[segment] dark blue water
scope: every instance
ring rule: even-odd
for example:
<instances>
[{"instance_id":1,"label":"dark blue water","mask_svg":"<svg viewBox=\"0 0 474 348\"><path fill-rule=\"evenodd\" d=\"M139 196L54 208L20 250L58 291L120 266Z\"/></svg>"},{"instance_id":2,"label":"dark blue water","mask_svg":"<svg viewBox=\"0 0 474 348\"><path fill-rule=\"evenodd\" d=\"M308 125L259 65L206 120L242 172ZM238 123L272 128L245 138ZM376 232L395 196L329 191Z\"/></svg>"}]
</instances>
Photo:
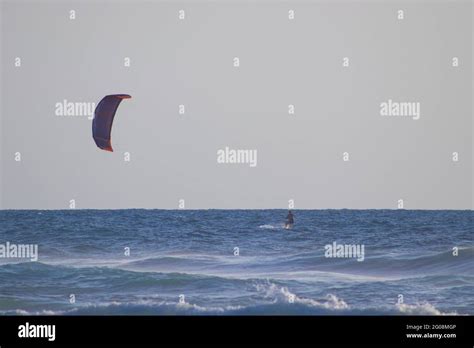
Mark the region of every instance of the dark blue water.
<instances>
[{"instance_id":1,"label":"dark blue water","mask_svg":"<svg viewBox=\"0 0 474 348\"><path fill-rule=\"evenodd\" d=\"M72 210L68 211L0 211L0 243L37 244L39 249L39 261L11 258L0 258L0 314L226 314L326 314L330 315L371 314L474 314L474 247L472 211L344 210L295 211L296 222L292 230L283 229L285 210L216 210L184 211L149 210ZM353 257L325 258L325 245L334 243L364 245L363 262ZM458 256L453 255L453 247L458 247ZM130 256L125 255L126 248L130 248ZM71 294L75 295L75 303L71 303ZM404 302L398 303L401 294Z\"/></svg>"}]
</instances>

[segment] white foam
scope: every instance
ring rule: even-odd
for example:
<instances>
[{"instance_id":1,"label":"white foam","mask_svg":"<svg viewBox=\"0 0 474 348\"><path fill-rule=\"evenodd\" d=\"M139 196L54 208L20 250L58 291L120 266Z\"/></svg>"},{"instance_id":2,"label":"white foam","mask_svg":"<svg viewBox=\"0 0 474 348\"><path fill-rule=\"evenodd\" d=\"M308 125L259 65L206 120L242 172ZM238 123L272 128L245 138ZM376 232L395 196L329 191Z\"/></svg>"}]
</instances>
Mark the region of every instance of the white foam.
<instances>
[{"instance_id":1,"label":"white foam","mask_svg":"<svg viewBox=\"0 0 474 348\"><path fill-rule=\"evenodd\" d=\"M422 303L410 304L401 303L403 304L396 304L397 310L404 314L413 315L459 315L455 312L451 312L447 313L442 312L434 307L433 305L427 302Z\"/></svg>"},{"instance_id":2,"label":"white foam","mask_svg":"<svg viewBox=\"0 0 474 348\"><path fill-rule=\"evenodd\" d=\"M282 227L280 226L279 226L268 224L263 224L265 225L260 225L259 228L264 229L277 229Z\"/></svg>"},{"instance_id":3,"label":"white foam","mask_svg":"<svg viewBox=\"0 0 474 348\"><path fill-rule=\"evenodd\" d=\"M257 291L263 292L265 297L272 298L274 302L298 303L309 306L313 307L329 309L334 310L349 309L349 307L345 301L339 298L333 294L327 294L324 301L320 301L308 298L299 297L295 294L289 291L288 287L281 287L275 284L268 281L267 283L261 284L257 284L256 287Z\"/></svg>"}]
</instances>

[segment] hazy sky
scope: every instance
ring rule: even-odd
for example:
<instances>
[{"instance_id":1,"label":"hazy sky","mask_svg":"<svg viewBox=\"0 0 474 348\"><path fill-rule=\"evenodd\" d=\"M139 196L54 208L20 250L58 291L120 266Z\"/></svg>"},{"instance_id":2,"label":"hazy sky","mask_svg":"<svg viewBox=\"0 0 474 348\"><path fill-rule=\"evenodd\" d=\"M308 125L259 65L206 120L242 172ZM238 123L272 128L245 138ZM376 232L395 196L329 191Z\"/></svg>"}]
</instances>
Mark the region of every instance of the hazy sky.
<instances>
[{"instance_id":1,"label":"hazy sky","mask_svg":"<svg viewBox=\"0 0 474 348\"><path fill-rule=\"evenodd\" d=\"M1 207L5 209L67 209L72 198L78 208L177 208L179 199L185 199L185 208L287 208L289 199L294 199L296 208L396 208L400 198L407 209L472 209L472 131L472 3L468 1L411 2L391 1L378 2L264 1L197 1L187 2L155 1L53 1L3 1L1 13L1 122ZM98 150L91 137L91 120L86 116L56 116L56 104L64 101L98 103L104 95L119 93L129 93L133 99L123 101L115 118L112 134L113 153ZM217 163L217 151L223 148L257 150L258 165ZM381 102L412 102L420 107L420 118L380 115ZM185 10L185 19L179 20L179 10ZM124 152L130 152L130 162L124 161ZM185 114L179 114L179 105L185 105ZM453 68L453 58L458 57L459 66ZM240 67L234 67L234 58L239 57ZM349 153L349 161L343 161L343 152ZM398 10L403 10L404 19L398 19ZM349 66L343 66L344 57L349 57ZM295 114L289 114L289 105L294 105ZM126 56L130 58L130 67L124 66ZM21 153L21 161L15 161L15 153ZM289 19L289 10L294 10L294 19ZM453 152L458 152L458 161L453 161ZM76 19L70 19L72 9Z\"/></svg>"}]
</instances>

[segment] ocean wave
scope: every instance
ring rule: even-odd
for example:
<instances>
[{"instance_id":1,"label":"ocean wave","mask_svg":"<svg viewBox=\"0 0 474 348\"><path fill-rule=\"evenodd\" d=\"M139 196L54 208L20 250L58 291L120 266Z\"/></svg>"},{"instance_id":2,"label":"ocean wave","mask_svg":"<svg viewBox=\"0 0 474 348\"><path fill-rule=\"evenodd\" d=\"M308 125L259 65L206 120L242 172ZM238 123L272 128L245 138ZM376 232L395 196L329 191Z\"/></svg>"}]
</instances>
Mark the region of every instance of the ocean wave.
<instances>
[{"instance_id":1,"label":"ocean wave","mask_svg":"<svg viewBox=\"0 0 474 348\"><path fill-rule=\"evenodd\" d=\"M453 255L453 250L446 251L414 257L411 255L401 255L397 256L389 255L370 255L370 249L366 249L365 261L359 262L354 258L325 258L322 252L318 255L313 252L307 252L283 257L273 260L272 269L289 270L294 270L298 269L315 271L334 272L333 273L373 276L380 276L384 278L416 277L434 274L457 274L470 276L474 276L474 247L459 248L459 252L457 256Z\"/></svg>"},{"instance_id":2,"label":"ocean wave","mask_svg":"<svg viewBox=\"0 0 474 348\"><path fill-rule=\"evenodd\" d=\"M300 297L289 291L288 287L280 286L267 280L265 282L255 284L256 290L264 295L264 298L271 298L273 303L294 304L300 304L316 308L324 308L329 310L348 309L349 307L345 301L332 294L327 294L325 299L317 301L313 299Z\"/></svg>"},{"instance_id":3,"label":"ocean wave","mask_svg":"<svg viewBox=\"0 0 474 348\"><path fill-rule=\"evenodd\" d=\"M274 224L264 224L259 226L260 229L283 229L283 224L278 224L280 225Z\"/></svg>"},{"instance_id":4,"label":"ocean wave","mask_svg":"<svg viewBox=\"0 0 474 348\"><path fill-rule=\"evenodd\" d=\"M252 276L253 269L245 269L234 275L213 275L202 273L138 271L112 267L75 267L47 264L40 262L23 262L0 265L0 305L0 314L15 315L53 315L57 314L74 315L98 314L189 315L453 315L469 313L467 307L460 303L453 303L451 308L437 308L441 302L431 303L427 302L386 305L383 300L369 302L355 297L345 289L360 286L358 282L367 282L366 277L341 279L333 277L331 272L327 277L317 271L299 271L299 265L287 272L291 278L296 278L292 273L301 272L309 278L302 280L282 279L266 275ZM458 276L453 274L429 275L426 271L416 276L416 269L405 278L416 277L418 286L434 287L457 294L468 294L474 283L474 277L467 275ZM70 306L63 296L70 291L71 284L81 284L82 299L77 306ZM467 252L472 252L473 248L467 248L456 257L449 256L450 263L470 264ZM427 263L429 259L448 258L448 252L413 259L418 265ZM206 255L183 255L175 256L182 260L209 260ZM183 291L191 295L188 302L180 304L173 300ZM292 256L289 266L298 258L306 260L312 256L307 253ZM381 280L377 285L377 289L389 289L393 284ZM281 264L274 269L263 267L266 273L277 274L275 270L281 270ZM459 265L451 267L447 269L462 269ZM157 262L154 257L145 262ZM336 283L342 284L341 291L337 288ZM157 261L167 263L166 258Z\"/></svg>"},{"instance_id":5,"label":"ocean wave","mask_svg":"<svg viewBox=\"0 0 474 348\"><path fill-rule=\"evenodd\" d=\"M15 264L21 265L15 271L25 270L48 271L52 267L70 266L87 269L97 267L103 269L112 269L137 272L198 274L206 276L229 277L238 279L265 278L291 279L298 280L304 278L308 280L326 280L331 277L338 279L342 278L380 281L407 278L420 278L429 276L442 275L474 277L474 247L464 247L459 249L459 256L454 256L451 250L442 252L413 257L412 255L398 256L367 255L363 261L359 263L356 259L338 258L326 258L322 253L308 252L285 255L239 256L215 254L186 254L182 253L155 255L129 260L125 258L114 260L107 260L94 258L84 259L69 259L64 262L57 260L48 260L44 262L16 262L0 263L0 268L8 269Z\"/></svg>"},{"instance_id":6,"label":"ocean wave","mask_svg":"<svg viewBox=\"0 0 474 348\"><path fill-rule=\"evenodd\" d=\"M0 314L5 315L168 315L457 315L457 311L443 311L428 302L373 306L363 307L363 302L352 299L352 303L332 292L311 297L298 294L288 286L269 279L252 279L244 281L231 279L180 274L146 274L126 271L90 269L85 275L83 269L72 270L62 266L61 274L57 274L54 279L67 279L66 285L77 278L71 276L75 271L78 276L82 276L82 287L86 286L86 275L93 284L100 280L99 288L102 292L106 289L113 297L119 291L123 300L107 300L107 296L87 297L79 296L81 300L74 306L63 300L50 304L50 296L45 302L31 303L31 290L15 299L13 304L4 303L0 308ZM241 293L240 300L229 305L222 305L224 301L213 298L217 290L231 287ZM180 303L177 295L182 288L189 289L195 287L194 295ZM49 295L58 284L50 284L51 291L43 284L39 284ZM134 290L145 288L150 291L145 295ZM51 270L55 266L36 265L38 267ZM156 284L160 285L159 296L153 290ZM166 295L163 291L170 286L172 291ZM97 288L91 288L92 293L96 293ZM13 268L25 265L12 265ZM204 293L197 295L204 288ZM94 279L94 272L98 273Z\"/></svg>"},{"instance_id":7,"label":"ocean wave","mask_svg":"<svg viewBox=\"0 0 474 348\"><path fill-rule=\"evenodd\" d=\"M367 278L371 277L375 280L407 278L441 274L474 276L474 247L466 247L459 249L459 255L455 257L451 251L447 251L415 257L408 255L395 257L391 255L385 256L380 255L376 256L367 255L363 262L359 262L355 259L341 258L325 258L323 253L307 252L288 255L242 256L237 257L220 255L164 255L151 257L118 264L117 267L125 269L162 272L173 271L186 273L197 271L218 276L226 275L242 279L256 277L275 277L279 275L285 275L284 279L300 279L306 271L310 278L318 279L317 272L325 273L325 277L332 273L337 278L344 276L351 277L355 276Z\"/></svg>"},{"instance_id":8,"label":"ocean wave","mask_svg":"<svg viewBox=\"0 0 474 348\"><path fill-rule=\"evenodd\" d=\"M457 315L459 314L456 312L443 312L435 308L432 304L427 302L423 303L409 304L402 303L396 305L396 309L402 314L411 315Z\"/></svg>"},{"instance_id":9,"label":"ocean wave","mask_svg":"<svg viewBox=\"0 0 474 348\"><path fill-rule=\"evenodd\" d=\"M0 315L204 315L324 315L370 315L432 315L436 316L449 315L458 315L458 312L442 312L429 303L415 304L398 304L390 307L370 308L363 308L349 307L343 300L329 294L326 302L300 299L292 303L278 301L271 303L257 304L245 306L238 305L234 306L206 306L190 303L180 303L168 301L153 302L147 301L123 302L111 302L96 304L91 303L73 308L58 310L35 310L37 311L19 309L4 311L0 311Z\"/></svg>"}]
</instances>

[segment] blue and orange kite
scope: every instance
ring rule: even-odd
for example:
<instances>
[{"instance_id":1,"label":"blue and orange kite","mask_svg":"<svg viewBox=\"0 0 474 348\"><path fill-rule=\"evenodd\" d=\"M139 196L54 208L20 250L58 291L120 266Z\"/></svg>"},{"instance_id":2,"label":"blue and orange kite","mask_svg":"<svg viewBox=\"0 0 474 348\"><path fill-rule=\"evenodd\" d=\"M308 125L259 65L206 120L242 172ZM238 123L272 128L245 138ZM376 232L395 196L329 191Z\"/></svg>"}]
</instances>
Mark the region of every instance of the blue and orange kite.
<instances>
[{"instance_id":1,"label":"blue and orange kite","mask_svg":"<svg viewBox=\"0 0 474 348\"><path fill-rule=\"evenodd\" d=\"M118 94L114 95L107 95L101 100L95 109L94 114L94 118L92 124L92 132L94 141L99 148L103 150L113 152L111 144L111 131L114 118L119 105L123 99L130 99L132 96L125 94Z\"/></svg>"}]
</instances>

